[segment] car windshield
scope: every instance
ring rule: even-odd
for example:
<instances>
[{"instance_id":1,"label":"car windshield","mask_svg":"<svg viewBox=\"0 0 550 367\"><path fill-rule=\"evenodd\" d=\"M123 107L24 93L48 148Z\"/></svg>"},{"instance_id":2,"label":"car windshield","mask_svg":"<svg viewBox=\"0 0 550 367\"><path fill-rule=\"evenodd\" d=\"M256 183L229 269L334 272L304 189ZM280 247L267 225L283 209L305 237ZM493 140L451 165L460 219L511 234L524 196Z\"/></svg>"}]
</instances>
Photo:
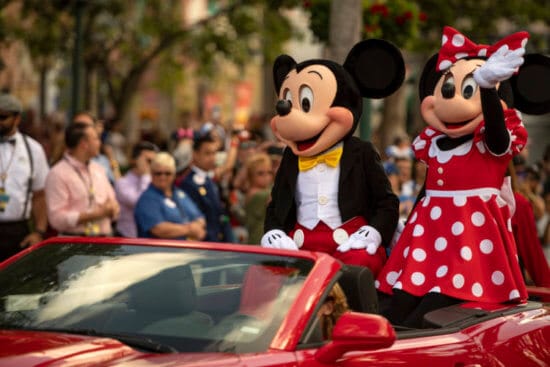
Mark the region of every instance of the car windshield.
<instances>
[{"instance_id":1,"label":"car windshield","mask_svg":"<svg viewBox=\"0 0 550 367\"><path fill-rule=\"evenodd\" d=\"M287 257L228 251L170 247L79 243L64 243L44 246L33 251L0 271L0 327L7 329L42 330L114 337L122 341L139 340L143 346L146 342L167 348L148 348L152 350L188 352L259 352L267 349L313 265L312 261Z\"/></svg>"}]
</instances>

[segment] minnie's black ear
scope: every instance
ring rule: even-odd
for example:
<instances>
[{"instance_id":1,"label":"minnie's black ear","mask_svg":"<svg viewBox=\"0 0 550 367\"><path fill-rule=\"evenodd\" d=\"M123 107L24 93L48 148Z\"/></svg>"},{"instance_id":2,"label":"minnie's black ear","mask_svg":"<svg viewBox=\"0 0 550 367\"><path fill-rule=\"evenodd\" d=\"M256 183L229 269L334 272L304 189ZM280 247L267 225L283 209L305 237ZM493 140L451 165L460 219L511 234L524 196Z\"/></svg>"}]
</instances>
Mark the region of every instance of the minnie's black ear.
<instances>
[{"instance_id":1,"label":"minnie's black ear","mask_svg":"<svg viewBox=\"0 0 550 367\"><path fill-rule=\"evenodd\" d=\"M524 56L524 62L517 74L513 76L510 80L514 96L514 107L527 114L539 115L550 112L550 58L540 54L530 54Z\"/></svg>"},{"instance_id":2,"label":"minnie's black ear","mask_svg":"<svg viewBox=\"0 0 550 367\"><path fill-rule=\"evenodd\" d=\"M279 94L280 89L283 82L286 76L296 65L296 61L290 56L284 54L277 57L274 63L273 70L273 77L276 93Z\"/></svg>"},{"instance_id":3,"label":"minnie's black ear","mask_svg":"<svg viewBox=\"0 0 550 367\"><path fill-rule=\"evenodd\" d=\"M419 96L421 101L426 97L434 94L435 87L442 75L442 72L436 72L436 65L438 57L438 54L436 53L428 60L422 72L419 82Z\"/></svg>"},{"instance_id":4,"label":"minnie's black ear","mask_svg":"<svg viewBox=\"0 0 550 367\"><path fill-rule=\"evenodd\" d=\"M394 92L402 85L405 74L405 67L402 55L398 48L392 44L384 40L378 39L369 39L358 43L351 49L343 65L344 67L351 75L355 81L363 97L374 98L382 98L388 96Z\"/></svg>"}]
</instances>

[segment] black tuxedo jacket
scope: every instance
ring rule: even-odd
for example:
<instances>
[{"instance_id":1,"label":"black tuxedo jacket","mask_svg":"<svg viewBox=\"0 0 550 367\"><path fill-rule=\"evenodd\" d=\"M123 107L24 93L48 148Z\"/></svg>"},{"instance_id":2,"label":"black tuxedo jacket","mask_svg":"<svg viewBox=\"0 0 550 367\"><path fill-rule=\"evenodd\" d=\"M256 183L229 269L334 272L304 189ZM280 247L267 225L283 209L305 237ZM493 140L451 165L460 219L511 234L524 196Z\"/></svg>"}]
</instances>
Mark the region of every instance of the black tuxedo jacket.
<instances>
[{"instance_id":1,"label":"black tuxedo jacket","mask_svg":"<svg viewBox=\"0 0 550 367\"><path fill-rule=\"evenodd\" d=\"M377 229L382 237L382 245L387 246L390 242L397 224L399 212L399 201L397 197L392 191L391 186L385 172L379 155L372 143L361 140L355 137L348 137L343 144L343 151L340 163L340 174L338 186L338 203L343 223L355 216L361 216L365 218L369 225ZM298 157L289 149L285 149L281 164L278 170L272 192L272 199L267 208L264 226L265 232L274 229L280 229L288 233L293 229L296 223L297 213L295 194L298 171Z\"/></svg>"}]
</instances>

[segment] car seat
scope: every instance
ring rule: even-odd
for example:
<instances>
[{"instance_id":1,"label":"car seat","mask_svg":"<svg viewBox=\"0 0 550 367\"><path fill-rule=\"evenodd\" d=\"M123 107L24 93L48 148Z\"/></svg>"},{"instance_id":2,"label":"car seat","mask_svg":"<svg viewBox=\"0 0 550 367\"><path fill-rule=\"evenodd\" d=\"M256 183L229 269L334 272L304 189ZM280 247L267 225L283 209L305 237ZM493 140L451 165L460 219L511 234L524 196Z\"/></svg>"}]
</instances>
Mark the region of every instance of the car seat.
<instances>
[{"instance_id":1,"label":"car seat","mask_svg":"<svg viewBox=\"0 0 550 367\"><path fill-rule=\"evenodd\" d=\"M365 313L378 313L379 311L378 297L374 283L374 278L372 273L369 268L361 266L349 265L344 265L342 274L338 281L344 292L347 298L348 305L353 311Z\"/></svg>"}]
</instances>

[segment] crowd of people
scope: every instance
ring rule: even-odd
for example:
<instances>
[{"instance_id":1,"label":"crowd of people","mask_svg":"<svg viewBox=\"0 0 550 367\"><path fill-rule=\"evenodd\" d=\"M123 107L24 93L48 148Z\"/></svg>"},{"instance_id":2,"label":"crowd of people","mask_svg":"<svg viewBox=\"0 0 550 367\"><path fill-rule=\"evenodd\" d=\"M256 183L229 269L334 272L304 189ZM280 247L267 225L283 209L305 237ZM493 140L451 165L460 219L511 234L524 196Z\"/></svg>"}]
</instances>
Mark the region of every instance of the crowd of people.
<instances>
[{"instance_id":1,"label":"crowd of people","mask_svg":"<svg viewBox=\"0 0 550 367\"><path fill-rule=\"evenodd\" d=\"M46 143L21 132L22 105L13 95L3 94L0 98L0 231L8 244L1 248L0 261L28 246L53 235L144 237L175 239L189 239L220 242L259 244L264 231L264 220L274 178L280 163L284 147L266 134L241 130L228 130L218 116L193 128L189 126L180 127L170 135L168 143L150 141L147 135L127 149L124 135L115 127L106 128L103 121L87 112L77 113L67 125L56 120L50 128L50 138ZM539 162L528 166L528 149L514 161L510 169L519 210L532 219L531 236L524 233L517 237L518 247L528 238L543 247L550 246L550 144ZM416 198L423 188L426 171L424 164L414 159L409 136L401 136L382 152L386 173L400 202L400 221L404 223L414 207ZM529 274L534 280L537 274Z\"/></svg>"}]
</instances>

